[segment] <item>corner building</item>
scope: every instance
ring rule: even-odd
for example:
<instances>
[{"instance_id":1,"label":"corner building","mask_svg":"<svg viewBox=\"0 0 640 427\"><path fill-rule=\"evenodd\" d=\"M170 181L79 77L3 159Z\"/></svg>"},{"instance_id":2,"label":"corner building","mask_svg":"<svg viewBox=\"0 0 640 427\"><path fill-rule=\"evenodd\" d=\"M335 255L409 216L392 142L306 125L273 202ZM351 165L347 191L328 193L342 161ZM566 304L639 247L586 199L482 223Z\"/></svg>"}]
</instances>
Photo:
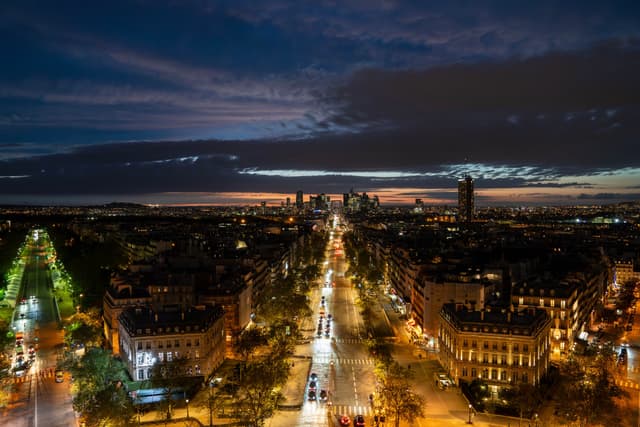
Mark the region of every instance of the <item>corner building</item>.
<instances>
[{"instance_id":1,"label":"corner building","mask_svg":"<svg viewBox=\"0 0 640 427\"><path fill-rule=\"evenodd\" d=\"M551 320L545 310L531 309L515 312L504 310L489 310L471 311L462 304L449 303L444 305L440 312L440 326L438 339L440 348L439 358L442 365L457 384L464 381L469 383L475 379L480 379L487 383L493 396L496 396L500 389L513 386L520 382L537 385L548 370L550 349L549 334Z\"/></svg>"},{"instance_id":2,"label":"corner building","mask_svg":"<svg viewBox=\"0 0 640 427\"><path fill-rule=\"evenodd\" d=\"M153 366L156 362L169 361L181 357L188 358L185 375L208 375L223 363L225 351L224 312L220 306L195 306L187 311L171 310L155 312L147 307L126 308L119 316L119 345L120 355L126 366L133 381L142 381L150 378Z\"/></svg>"}]
</instances>

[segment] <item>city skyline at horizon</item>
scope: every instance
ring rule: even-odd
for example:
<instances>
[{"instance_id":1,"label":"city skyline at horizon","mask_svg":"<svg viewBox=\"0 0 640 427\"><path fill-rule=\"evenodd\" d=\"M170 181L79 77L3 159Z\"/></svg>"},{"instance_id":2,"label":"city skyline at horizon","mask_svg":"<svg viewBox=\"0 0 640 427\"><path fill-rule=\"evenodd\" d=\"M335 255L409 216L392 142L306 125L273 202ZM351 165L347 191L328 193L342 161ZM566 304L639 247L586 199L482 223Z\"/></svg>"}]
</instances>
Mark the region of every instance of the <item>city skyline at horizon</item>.
<instances>
[{"instance_id":1,"label":"city skyline at horizon","mask_svg":"<svg viewBox=\"0 0 640 427\"><path fill-rule=\"evenodd\" d=\"M378 196L383 205L411 205L417 197L429 205L457 204L457 179L470 174L477 184L477 206L606 204L640 200L640 144L636 142L640 124L640 3L587 1L576 5L551 0L519 6L492 2L415 4L405 1L293 2L266 0L251 5L229 0L172 2L117 1L92 5L74 0L57 5L35 0L5 2L0 19L0 50L12 63L0 71L0 204L73 205L117 201L165 205L199 205L278 204L301 188L307 194L342 194L350 189Z\"/></svg>"}]
</instances>

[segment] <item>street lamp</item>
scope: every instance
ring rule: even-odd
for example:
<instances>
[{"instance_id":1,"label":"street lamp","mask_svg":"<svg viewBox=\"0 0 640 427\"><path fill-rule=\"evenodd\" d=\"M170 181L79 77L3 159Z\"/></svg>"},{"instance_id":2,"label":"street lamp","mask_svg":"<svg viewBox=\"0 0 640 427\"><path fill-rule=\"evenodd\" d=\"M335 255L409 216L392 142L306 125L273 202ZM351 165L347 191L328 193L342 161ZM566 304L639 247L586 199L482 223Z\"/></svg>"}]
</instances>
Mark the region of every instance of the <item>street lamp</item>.
<instances>
[{"instance_id":1,"label":"street lamp","mask_svg":"<svg viewBox=\"0 0 640 427\"><path fill-rule=\"evenodd\" d=\"M469 404L468 407L469 410L468 415L468 424L472 424L472 411L473 409L471 404Z\"/></svg>"},{"instance_id":2,"label":"street lamp","mask_svg":"<svg viewBox=\"0 0 640 427\"><path fill-rule=\"evenodd\" d=\"M189 416L189 399L186 399L186 415L187 419L191 418Z\"/></svg>"},{"instance_id":3,"label":"street lamp","mask_svg":"<svg viewBox=\"0 0 640 427\"><path fill-rule=\"evenodd\" d=\"M216 384L215 384L214 380L210 380L209 383L208 393L208 397L209 417L209 426L212 427L213 425L213 396L212 392L213 386L214 388Z\"/></svg>"}]
</instances>

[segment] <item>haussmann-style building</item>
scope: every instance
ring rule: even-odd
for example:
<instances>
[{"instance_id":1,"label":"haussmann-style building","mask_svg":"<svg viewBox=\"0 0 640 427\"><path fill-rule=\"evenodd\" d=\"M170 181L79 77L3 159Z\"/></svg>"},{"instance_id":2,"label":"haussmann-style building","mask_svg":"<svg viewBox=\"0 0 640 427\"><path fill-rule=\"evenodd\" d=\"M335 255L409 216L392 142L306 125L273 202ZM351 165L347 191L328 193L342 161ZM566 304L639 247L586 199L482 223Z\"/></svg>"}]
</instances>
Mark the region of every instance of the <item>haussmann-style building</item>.
<instances>
[{"instance_id":1,"label":"haussmann-style building","mask_svg":"<svg viewBox=\"0 0 640 427\"><path fill-rule=\"evenodd\" d=\"M199 305L184 311L176 307L165 307L163 311L155 311L148 307L135 307L126 309L119 315L119 344L120 356L125 363L131 377L135 381L147 380L151 376L153 365L158 362L169 361L182 357L187 358L186 375L208 375L222 364L225 352L224 311L221 306L211 306Z\"/></svg>"},{"instance_id":2,"label":"haussmann-style building","mask_svg":"<svg viewBox=\"0 0 640 427\"><path fill-rule=\"evenodd\" d=\"M440 362L451 378L457 383L464 381L469 383L475 379L480 379L487 383L493 396L496 396L501 388L510 387L521 382L536 385L548 371L550 350L549 334L551 320L545 310L531 308L517 312L505 309L496 309L470 310L464 304L446 303L440 311L441 320L438 339L440 350L439 354Z\"/></svg>"}]
</instances>

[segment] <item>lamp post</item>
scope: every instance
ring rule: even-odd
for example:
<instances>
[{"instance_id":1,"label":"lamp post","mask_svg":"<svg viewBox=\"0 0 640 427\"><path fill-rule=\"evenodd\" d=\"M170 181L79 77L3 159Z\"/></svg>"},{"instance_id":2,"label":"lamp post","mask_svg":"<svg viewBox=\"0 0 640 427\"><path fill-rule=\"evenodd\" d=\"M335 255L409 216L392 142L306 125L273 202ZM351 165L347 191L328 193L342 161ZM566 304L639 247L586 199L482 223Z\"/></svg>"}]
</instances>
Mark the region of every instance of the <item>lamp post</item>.
<instances>
[{"instance_id":1,"label":"lamp post","mask_svg":"<svg viewBox=\"0 0 640 427\"><path fill-rule=\"evenodd\" d=\"M468 407L469 410L468 415L468 424L472 424L472 411L473 409L471 404L469 404Z\"/></svg>"},{"instance_id":2,"label":"lamp post","mask_svg":"<svg viewBox=\"0 0 640 427\"><path fill-rule=\"evenodd\" d=\"M186 415L187 419L191 418L189 416L189 399L186 399Z\"/></svg>"},{"instance_id":3,"label":"lamp post","mask_svg":"<svg viewBox=\"0 0 640 427\"><path fill-rule=\"evenodd\" d=\"M208 394L208 398L209 418L209 426L212 427L213 425L213 409L214 411L213 404L213 398L212 389L215 385L214 381L212 379L210 382L209 380Z\"/></svg>"}]
</instances>

